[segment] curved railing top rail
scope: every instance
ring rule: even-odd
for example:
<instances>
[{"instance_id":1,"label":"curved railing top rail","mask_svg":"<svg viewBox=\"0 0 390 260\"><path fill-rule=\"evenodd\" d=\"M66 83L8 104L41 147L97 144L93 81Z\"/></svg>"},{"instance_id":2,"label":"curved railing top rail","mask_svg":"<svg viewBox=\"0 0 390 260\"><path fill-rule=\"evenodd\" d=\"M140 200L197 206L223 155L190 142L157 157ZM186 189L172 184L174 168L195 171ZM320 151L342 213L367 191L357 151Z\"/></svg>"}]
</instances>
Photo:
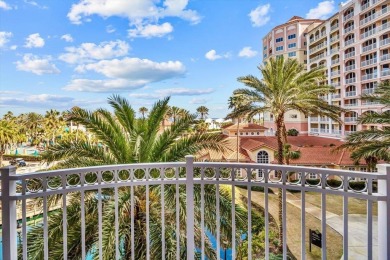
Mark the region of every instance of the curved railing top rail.
<instances>
[{"instance_id":1,"label":"curved railing top rail","mask_svg":"<svg viewBox=\"0 0 390 260\"><path fill-rule=\"evenodd\" d=\"M341 176L346 177L352 177L372 179L385 179L385 175L375 172L366 172L345 170L324 168L301 166L270 164L247 163L227 162L194 162L193 167L212 168L228 168L241 169L264 170L269 170L289 172L300 172ZM34 178L58 176L81 173L96 172L131 170L144 169L142 170L151 169L164 169L176 167L185 167L187 162L160 162L158 163L148 163L126 164L96 166L75 168L55 170L18 174L9 176L9 180L24 180Z\"/></svg>"}]
</instances>

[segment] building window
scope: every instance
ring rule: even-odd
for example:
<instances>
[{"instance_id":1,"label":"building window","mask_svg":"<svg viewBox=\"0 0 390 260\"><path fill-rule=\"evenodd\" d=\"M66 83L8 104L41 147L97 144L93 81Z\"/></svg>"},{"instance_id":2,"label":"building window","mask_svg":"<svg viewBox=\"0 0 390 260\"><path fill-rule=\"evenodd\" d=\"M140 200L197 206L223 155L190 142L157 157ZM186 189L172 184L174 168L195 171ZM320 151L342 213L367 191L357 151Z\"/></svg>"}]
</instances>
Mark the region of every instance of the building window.
<instances>
[{"instance_id":1,"label":"building window","mask_svg":"<svg viewBox=\"0 0 390 260\"><path fill-rule=\"evenodd\" d=\"M361 167L360 170L362 172L367 172L367 168L365 167Z\"/></svg>"},{"instance_id":2,"label":"building window","mask_svg":"<svg viewBox=\"0 0 390 260\"><path fill-rule=\"evenodd\" d=\"M296 47L296 43L290 43L292 44L288 44L288 48L295 48Z\"/></svg>"},{"instance_id":3,"label":"building window","mask_svg":"<svg viewBox=\"0 0 390 260\"><path fill-rule=\"evenodd\" d=\"M307 51L304 51L304 55L307 55Z\"/></svg>"},{"instance_id":4,"label":"building window","mask_svg":"<svg viewBox=\"0 0 390 260\"><path fill-rule=\"evenodd\" d=\"M295 39L296 38L296 34L290 34L292 35L288 35L288 39Z\"/></svg>"},{"instance_id":5,"label":"building window","mask_svg":"<svg viewBox=\"0 0 390 260\"><path fill-rule=\"evenodd\" d=\"M278 46L277 48L276 46L276 51L282 51L283 50L283 46Z\"/></svg>"},{"instance_id":6,"label":"building window","mask_svg":"<svg viewBox=\"0 0 390 260\"><path fill-rule=\"evenodd\" d=\"M279 37L281 38L277 38L276 40L277 44L278 42L282 42L283 41L283 37Z\"/></svg>"},{"instance_id":7,"label":"building window","mask_svg":"<svg viewBox=\"0 0 390 260\"><path fill-rule=\"evenodd\" d=\"M282 58L284 56L282 55L277 55L276 58Z\"/></svg>"},{"instance_id":8,"label":"building window","mask_svg":"<svg viewBox=\"0 0 390 260\"><path fill-rule=\"evenodd\" d=\"M266 50L267 48L267 46L263 46L265 47L262 49Z\"/></svg>"},{"instance_id":9,"label":"building window","mask_svg":"<svg viewBox=\"0 0 390 260\"><path fill-rule=\"evenodd\" d=\"M304 60L304 64L307 64L307 60Z\"/></svg>"},{"instance_id":10,"label":"building window","mask_svg":"<svg viewBox=\"0 0 390 260\"><path fill-rule=\"evenodd\" d=\"M296 118L294 119L298 118L297 114L293 114L289 116L291 117L289 118Z\"/></svg>"},{"instance_id":11,"label":"building window","mask_svg":"<svg viewBox=\"0 0 390 260\"><path fill-rule=\"evenodd\" d=\"M290 52L289 54L288 52L288 57L295 57L296 56L296 52Z\"/></svg>"},{"instance_id":12,"label":"building window","mask_svg":"<svg viewBox=\"0 0 390 260\"><path fill-rule=\"evenodd\" d=\"M317 174L313 173L309 173L309 179L317 179Z\"/></svg>"},{"instance_id":13,"label":"building window","mask_svg":"<svg viewBox=\"0 0 390 260\"><path fill-rule=\"evenodd\" d=\"M259 153L257 155L257 162L261 164L268 164L269 162L269 156L267 152L265 151L259 151ZM265 170L260 170L259 168L258 173L258 177L263 179L264 175Z\"/></svg>"},{"instance_id":14,"label":"building window","mask_svg":"<svg viewBox=\"0 0 390 260\"><path fill-rule=\"evenodd\" d=\"M307 44L306 40L304 43L304 46L308 45Z\"/></svg>"}]
</instances>

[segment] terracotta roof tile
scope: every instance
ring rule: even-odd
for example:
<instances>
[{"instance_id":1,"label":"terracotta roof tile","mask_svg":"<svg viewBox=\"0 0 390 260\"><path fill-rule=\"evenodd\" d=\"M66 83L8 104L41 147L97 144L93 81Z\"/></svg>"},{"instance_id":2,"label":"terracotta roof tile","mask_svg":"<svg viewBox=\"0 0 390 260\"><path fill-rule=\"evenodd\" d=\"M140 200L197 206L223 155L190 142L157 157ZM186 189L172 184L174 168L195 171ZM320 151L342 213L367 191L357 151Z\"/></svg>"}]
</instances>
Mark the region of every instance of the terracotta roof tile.
<instances>
[{"instance_id":1,"label":"terracotta roof tile","mask_svg":"<svg viewBox=\"0 0 390 260\"><path fill-rule=\"evenodd\" d=\"M269 129L265 127L258 124L250 123L240 123L239 126L239 130L244 131L248 131L253 130L251 131L261 130L265 130ZM223 129L233 130L237 130L237 124L233 124L233 125L228 126L225 128Z\"/></svg>"}]
</instances>

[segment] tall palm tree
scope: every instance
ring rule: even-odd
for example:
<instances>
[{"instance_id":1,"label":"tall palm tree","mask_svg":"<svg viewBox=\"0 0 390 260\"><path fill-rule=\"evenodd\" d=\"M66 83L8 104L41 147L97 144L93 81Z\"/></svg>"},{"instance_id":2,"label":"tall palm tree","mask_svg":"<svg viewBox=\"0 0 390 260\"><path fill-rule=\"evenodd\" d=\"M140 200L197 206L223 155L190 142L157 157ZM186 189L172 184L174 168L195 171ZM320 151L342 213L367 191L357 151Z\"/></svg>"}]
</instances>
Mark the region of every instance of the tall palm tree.
<instances>
[{"instance_id":1,"label":"tall palm tree","mask_svg":"<svg viewBox=\"0 0 390 260\"><path fill-rule=\"evenodd\" d=\"M237 137L236 141L237 153L237 162L239 162L239 158L240 140L240 133L239 129L240 121L245 115L245 111L242 113L238 113L242 108L242 107L247 105L247 103L244 96L242 95L237 95L237 94L230 97L229 96L228 105L229 109L233 109L232 113L228 114L227 117L228 118L234 119L235 116L237 120Z\"/></svg>"},{"instance_id":2,"label":"tall palm tree","mask_svg":"<svg viewBox=\"0 0 390 260\"><path fill-rule=\"evenodd\" d=\"M8 111L7 113L3 115L3 120L10 121L14 120L15 118L15 117L12 111Z\"/></svg>"},{"instance_id":3,"label":"tall palm tree","mask_svg":"<svg viewBox=\"0 0 390 260\"><path fill-rule=\"evenodd\" d=\"M99 109L93 112L80 109L72 112L72 120L77 123L82 124L102 143L105 148L87 140L60 141L49 149L43 156L48 162L59 161L57 168L70 168L97 165L179 161L187 154L196 154L199 150L208 149L218 151L224 151L224 146L221 135L217 133L196 133L183 137L182 132L188 129L195 121L195 114L180 118L168 129L159 134L160 124L167 112L169 98L156 102L150 112L148 117L143 120L137 119L135 112L126 100L118 96L109 97L109 103L113 109L113 114L104 109ZM166 185L164 195L159 188L150 186L150 219L151 259L162 259L161 240L161 206L158 197L165 196L166 240L167 254L175 251L175 224L176 208L175 199L176 189L174 185ZM129 249L131 245L130 224L131 193L129 188L123 187L118 190L119 230L121 245L121 252L123 259L131 259L131 253ZM146 220L145 187L135 187L134 192L134 209L136 247L134 252L136 259L144 258L146 251ZM80 196L74 194L68 206L68 238L69 258L80 258L81 254L80 241ZM103 200L104 217L103 222L103 245L104 259L115 259L115 244L113 219L115 215L115 204L113 200L112 191L107 191L107 195ZM86 250L96 247L98 230L97 219L95 215L98 203L96 197L93 192L86 192L85 198L86 230ZM62 259L61 243L62 239L62 212L55 212L49 219L49 245L52 259ZM206 185L204 194L207 205L205 211L205 221L207 230L215 235L215 210L216 202L214 185ZM221 190L220 206L221 210L221 232L228 238L231 231L231 200L229 193ZM42 259L42 227L36 226L28 233L29 257L35 259ZM236 218L238 229L245 230L246 220L245 210L240 206L236 205ZM186 223L185 195L180 188L179 200L180 222ZM209 259L215 259L215 254L212 249L211 243L207 239L205 252ZM200 203L200 187L195 186L195 203ZM185 227L181 224L180 240L185 242ZM196 229L196 247L200 246L200 229ZM200 227L200 212L195 209L196 222ZM184 250L180 258L186 258Z\"/></svg>"},{"instance_id":4,"label":"tall palm tree","mask_svg":"<svg viewBox=\"0 0 390 260\"><path fill-rule=\"evenodd\" d=\"M1 120L0 121L0 167L2 167L3 157L7 148L8 147L17 141L17 137L18 133L17 125L11 121Z\"/></svg>"},{"instance_id":5,"label":"tall palm tree","mask_svg":"<svg viewBox=\"0 0 390 260\"><path fill-rule=\"evenodd\" d=\"M203 106L199 106L196 110L197 112L200 116L203 121L205 118L206 115L207 117L209 110L207 107Z\"/></svg>"},{"instance_id":6,"label":"tall palm tree","mask_svg":"<svg viewBox=\"0 0 390 260\"><path fill-rule=\"evenodd\" d=\"M390 110L382 112L377 112L365 113L360 116L357 123L364 124L371 124L382 125L382 128L372 128L362 131L358 131L347 136L345 144L341 145L338 149L342 149L346 148L352 150L351 158L357 162L362 159L366 160L370 171L374 170L377 161L380 160L390 161ZM367 101L382 103L386 108L390 108L390 81L385 81L379 85L373 94L368 94L362 95L361 99Z\"/></svg>"},{"instance_id":7,"label":"tall palm tree","mask_svg":"<svg viewBox=\"0 0 390 260\"><path fill-rule=\"evenodd\" d=\"M340 122L339 114L343 111L340 107L329 104L325 101L319 98L320 95L326 95L334 91L334 87L318 84L325 80L324 69L319 67L306 71L304 65L299 63L296 59L285 59L282 57L275 59L271 58L267 63L258 67L263 79L261 80L251 75L237 78L239 81L249 88L238 89L234 91L234 95L242 95L247 100L247 104L236 111L235 114L247 114L250 119L257 114L267 111L273 114L277 130L276 132L278 145L277 160L279 164L284 164L283 147L287 139L287 135L284 120L285 115L288 111L297 110L305 114L315 114L329 117L334 120ZM279 219L282 219L282 195L279 190ZM279 225L279 232L280 248L283 248L282 239L283 232L282 225Z\"/></svg>"},{"instance_id":8,"label":"tall palm tree","mask_svg":"<svg viewBox=\"0 0 390 260\"><path fill-rule=\"evenodd\" d=\"M145 115L148 111L149 110L145 107L140 107L139 109L139 113L141 113L143 120L145 117Z\"/></svg>"},{"instance_id":9,"label":"tall palm tree","mask_svg":"<svg viewBox=\"0 0 390 260\"><path fill-rule=\"evenodd\" d=\"M44 119L44 121L45 133L50 136L53 145L55 143L55 139L56 135L60 134L64 126L64 122L62 117L60 116L60 112L54 109L55 110L51 109L48 111L47 110Z\"/></svg>"},{"instance_id":10,"label":"tall palm tree","mask_svg":"<svg viewBox=\"0 0 390 260\"><path fill-rule=\"evenodd\" d=\"M23 118L23 123L26 129L28 135L31 139L31 143L34 145L38 145L41 140L42 134L44 133L43 124L44 123L42 115L34 112L30 112L30 113L25 114Z\"/></svg>"}]
</instances>

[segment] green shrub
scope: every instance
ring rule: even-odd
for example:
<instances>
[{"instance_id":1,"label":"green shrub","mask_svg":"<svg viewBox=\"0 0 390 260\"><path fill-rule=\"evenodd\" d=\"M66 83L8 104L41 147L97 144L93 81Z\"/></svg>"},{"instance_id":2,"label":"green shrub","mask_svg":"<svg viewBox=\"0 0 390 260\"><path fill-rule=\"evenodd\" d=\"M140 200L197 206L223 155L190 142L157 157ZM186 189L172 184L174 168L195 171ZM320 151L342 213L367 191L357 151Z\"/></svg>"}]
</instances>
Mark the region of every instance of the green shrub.
<instances>
[{"instance_id":1,"label":"green shrub","mask_svg":"<svg viewBox=\"0 0 390 260\"><path fill-rule=\"evenodd\" d=\"M256 186L252 186L251 191L264 192L264 187ZM237 187L242 188L247 190L248 188L248 186L244 185L236 185ZM268 189L268 192L273 194L273 191L270 189Z\"/></svg>"},{"instance_id":2,"label":"green shrub","mask_svg":"<svg viewBox=\"0 0 390 260\"><path fill-rule=\"evenodd\" d=\"M41 161L42 159L42 158L39 154L38 156L32 155L23 155L17 154L19 155L5 155L4 154L3 159L8 161L11 160L18 158L21 158L25 160L26 161L32 162Z\"/></svg>"},{"instance_id":3,"label":"green shrub","mask_svg":"<svg viewBox=\"0 0 390 260\"><path fill-rule=\"evenodd\" d=\"M293 128L291 130L290 128L287 132L287 135L290 136L298 136L299 135L299 131Z\"/></svg>"}]
</instances>

